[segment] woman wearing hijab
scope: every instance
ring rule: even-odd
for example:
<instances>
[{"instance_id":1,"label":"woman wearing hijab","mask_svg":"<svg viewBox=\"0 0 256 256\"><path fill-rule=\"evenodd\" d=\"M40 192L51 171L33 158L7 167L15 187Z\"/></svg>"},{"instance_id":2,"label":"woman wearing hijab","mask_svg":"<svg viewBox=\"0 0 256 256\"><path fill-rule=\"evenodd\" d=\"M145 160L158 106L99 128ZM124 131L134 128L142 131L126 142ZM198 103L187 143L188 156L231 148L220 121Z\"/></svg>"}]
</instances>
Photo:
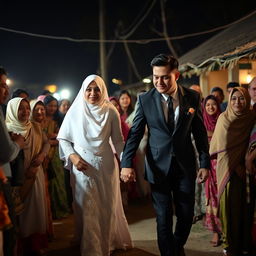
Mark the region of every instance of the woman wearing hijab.
<instances>
[{"instance_id":1,"label":"woman wearing hijab","mask_svg":"<svg viewBox=\"0 0 256 256\"><path fill-rule=\"evenodd\" d=\"M49 145L47 139L44 139L43 133L40 125L35 122L31 122L29 119L30 113L30 106L27 100L18 97L9 101L7 106L6 125L9 132L20 134L25 138L24 159L25 181L21 188L21 196L24 202L24 211L18 216L19 220L19 228L24 251L24 255L39 255L42 249L47 247L47 227L48 223L47 216L47 207L45 195L45 187L44 174L42 166L42 163L49 149Z\"/></svg>"},{"instance_id":2,"label":"woman wearing hijab","mask_svg":"<svg viewBox=\"0 0 256 256\"><path fill-rule=\"evenodd\" d=\"M224 252L223 250L224 255L231 255L236 256L248 253L250 245L250 232L248 232L249 219L248 206L246 199L246 180L245 155L247 150L250 133L255 120L255 113L250 108L250 97L247 89L240 87L235 87L230 94L227 110L219 116L210 145L210 154L217 157L217 163L216 170L219 206L219 216L221 223Z\"/></svg>"},{"instance_id":3,"label":"woman wearing hijab","mask_svg":"<svg viewBox=\"0 0 256 256\"><path fill-rule=\"evenodd\" d=\"M40 100L35 99L30 101L31 114L30 115L30 120L35 122L39 123L42 129L43 129L43 124L45 120L46 116L46 112L44 103ZM51 206L50 201L51 203L48 187L49 184L47 172L44 172L45 178L45 185L46 195L47 205L48 225L48 231L47 229L49 240L53 239L54 234L53 229L53 220L51 210ZM44 140L47 140L47 136L46 136L45 132L43 132ZM45 160L43 163L43 168L44 166Z\"/></svg>"},{"instance_id":4,"label":"woman wearing hijab","mask_svg":"<svg viewBox=\"0 0 256 256\"><path fill-rule=\"evenodd\" d=\"M217 191L216 168L216 163L217 163L216 159L211 159L211 171L209 172L209 176L205 184L205 193L206 205L205 224L208 229L213 232L213 236L211 242L214 247L220 245L220 241L221 229L220 221L217 215L218 206ZM218 118L221 112L219 103L216 97L212 95L208 95L205 99L203 103L203 114L204 124L206 128L209 142L210 143Z\"/></svg>"},{"instance_id":5,"label":"woman wearing hijab","mask_svg":"<svg viewBox=\"0 0 256 256\"><path fill-rule=\"evenodd\" d=\"M30 117L31 121L34 121L40 124L42 124L46 117L46 111L44 103L40 100L35 99L30 101L31 114Z\"/></svg>"},{"instance_id":6,"label":"woman wearing hijab","mask_svg":"<svg viewBox=\"0 0 256 256\"><path fill-rule=\"evenodd\" d=\"M81 256L108 256L116 249L124 249L132 247L132 243L122 205L119 182L119 172L114 163L114 155L109 142L110 137L119 157L124 145L121 129L119 114L116 109L108 100L107 90L104 82L101 77L94 75L90 75L85 79L77 96L66 115L59 132L58 139L60 142L60 155L71 172L71 182L74 200L75 230L75 237L78 243L81 243Z\"/></svg>"}]
</instances>

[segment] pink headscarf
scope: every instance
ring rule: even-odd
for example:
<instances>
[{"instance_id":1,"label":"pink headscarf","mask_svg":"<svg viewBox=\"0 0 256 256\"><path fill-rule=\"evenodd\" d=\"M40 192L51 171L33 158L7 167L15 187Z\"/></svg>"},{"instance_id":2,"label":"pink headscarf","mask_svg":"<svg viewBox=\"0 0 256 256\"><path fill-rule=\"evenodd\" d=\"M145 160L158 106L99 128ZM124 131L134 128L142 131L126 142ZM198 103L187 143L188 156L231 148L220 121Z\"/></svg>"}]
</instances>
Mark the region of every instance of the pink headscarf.
<instances>
[{"instance_id":1,"label":"pink headscarf","mask_svg":"<svg viewBox=\"0 0 256 256\"><path fill-rule=\"evenodd\" d=\"M220 106L215 96L211 95L209 95L204 99L203 106L203 114L204 124L206 128L207 131L214 131L218 118L221 113ZM213 115L209 115L206 110L205 107L208 100L210 100L210 99L215 101L217 105L217 112Z\"/></svg>"},{"instance_id":2,"label":"pink headscarf","mask_svg":"<svg viewBox=\"0 0 256 256\"><path fill-rule=\"evenodd\" d=\"M119 108L120 109L117 109L120 114L121 106L117 98L113 96L112 96L110 97L109 98L110 103L112 101L114 101L118 104Z\"/></svg>"},{"instance_id":3,"label":"pink headscarf","mask_svg":"<svg viewBox=\"0 0 256 256\"><path fill-rule=\"evenodd\" d=\"M42 103L47 95L39 95L37 98L37 100L42 101Z\"/></svg>"}]
</instances>

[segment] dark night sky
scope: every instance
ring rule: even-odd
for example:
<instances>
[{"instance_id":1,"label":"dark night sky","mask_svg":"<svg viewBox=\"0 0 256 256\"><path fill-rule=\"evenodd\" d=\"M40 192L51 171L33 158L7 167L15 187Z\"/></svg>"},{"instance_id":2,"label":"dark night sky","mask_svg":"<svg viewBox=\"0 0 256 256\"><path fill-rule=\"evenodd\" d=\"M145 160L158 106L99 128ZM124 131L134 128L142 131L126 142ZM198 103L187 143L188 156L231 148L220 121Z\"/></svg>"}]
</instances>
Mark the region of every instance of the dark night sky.
<instances>
[{"instance_id":1,"label":"dark night sky","mask_svg":"<svg viewBox=\"0 0 256 256\"><path fill-rule=\"evenodd\" d=\"M44 84L56 84L61 88L67 87L72 88L75 94L86 76L93 73L97 73L99 68L99 43L77 43L65 41L40 38L16 34L0 30L0 64L6 68L10 78L15 81L14 87L29 88L31 94L37 94L42 91ZM77 38L89 38L98 39L98 1L85 1L85 5L71 4L53 4L35 5L13 4L8 6L1 3L0 26L13 29L32 33ZM228 1L173 1L169 0L165 2L168 32L170 36L174 36L207 30L230 23L246 15L256 9L255 1L233 1L231 5ZM106 0L106 33L107 39L114 39L117 29L117 24L122 23L122 27L117 30L121 33L129 28L140 13L149 6L152 0L122 1L115 1ZM107 53L113 45L113 51L108 60L108 74L109 78L108 85L111 93L119 87L110 82L113 77L121 78L127 84L139 81L131 70L123 44L107 44ZM128 45L141 77L147 76L151 73L150 62L155 55L162 52L169 52L165 42L155 42L147 44L132 44ZM161 31L162 27L161 21L160 2L157 0L149 15L132 35L127 39L160 38L152 28ZM215 34L211 33L207 35L172 41L175 51L180 56Z\"/></svg>"}]
</instances>

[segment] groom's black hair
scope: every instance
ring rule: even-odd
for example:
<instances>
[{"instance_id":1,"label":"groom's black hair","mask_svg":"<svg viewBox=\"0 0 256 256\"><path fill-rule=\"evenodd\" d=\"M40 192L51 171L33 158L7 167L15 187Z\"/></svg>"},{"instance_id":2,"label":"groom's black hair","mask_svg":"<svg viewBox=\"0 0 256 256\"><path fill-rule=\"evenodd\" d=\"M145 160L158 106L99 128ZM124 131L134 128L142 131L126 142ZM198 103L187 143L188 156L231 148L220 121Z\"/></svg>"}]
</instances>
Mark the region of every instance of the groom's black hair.
<instances>
[{"instance_id":1,"label":"groom's black hair","mask_svg":"<svg viewBox=\"0 0 256 256\"><path fill-rule=\"evenodd\" d=\"M151 67L158 66L169 66L171 70L176 69L178 69L179 64L177 59L174 57L170 55L164 54L160 54L156 56L155 56L151 62Z\"/></svg>"}]
</instances>

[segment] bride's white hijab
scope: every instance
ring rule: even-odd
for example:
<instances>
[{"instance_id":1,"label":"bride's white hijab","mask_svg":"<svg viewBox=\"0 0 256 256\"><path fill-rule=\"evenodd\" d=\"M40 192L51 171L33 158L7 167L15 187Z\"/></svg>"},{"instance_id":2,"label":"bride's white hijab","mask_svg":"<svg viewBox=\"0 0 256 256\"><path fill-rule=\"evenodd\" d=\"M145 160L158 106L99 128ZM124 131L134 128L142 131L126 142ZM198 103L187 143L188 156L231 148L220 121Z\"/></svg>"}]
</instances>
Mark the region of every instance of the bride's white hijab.
<instances>
[{"instance_id":1,"label":"bride's white hijab","mask_svg":"<svg viewBox=\"0 0 256 256\"><path fill-rule=\"evenodd\" d=\"M111 104L108 100L108 96L107 89L104 82L102 78L96 75L90 75L85 79L79 92L71 106L68 111L66 115L59 131L57 139L62 139L70 142L74 144L79 146L84 149L89 149L94 152L99 150L101 145L104 140L106 136L106 124L109 114L109 108L113 108ZM95 81L100 90L101 94L99 101L95 104L90 104L86 101L85 97L85 93L87 88L92 81ZM62 159L65 157L62 153L62 150L60 150L60 155Z\"/></svg>"},{"instance_id":2,"label":"bride's white hijab","mask_svg":"<svg viewBox=\"0 0 256 256\"><path fill-rule=\"evenodd\" d=\"M30 121L23 122L19 121L18 116L18 111L21 101L26 99L24 99L19 97L15 97L9 101L7 105L6 116L6 125L9 132L20 134L24 137L27 138L27 136L28 136L32 126Z\"/></svg>"}]
</instances>

